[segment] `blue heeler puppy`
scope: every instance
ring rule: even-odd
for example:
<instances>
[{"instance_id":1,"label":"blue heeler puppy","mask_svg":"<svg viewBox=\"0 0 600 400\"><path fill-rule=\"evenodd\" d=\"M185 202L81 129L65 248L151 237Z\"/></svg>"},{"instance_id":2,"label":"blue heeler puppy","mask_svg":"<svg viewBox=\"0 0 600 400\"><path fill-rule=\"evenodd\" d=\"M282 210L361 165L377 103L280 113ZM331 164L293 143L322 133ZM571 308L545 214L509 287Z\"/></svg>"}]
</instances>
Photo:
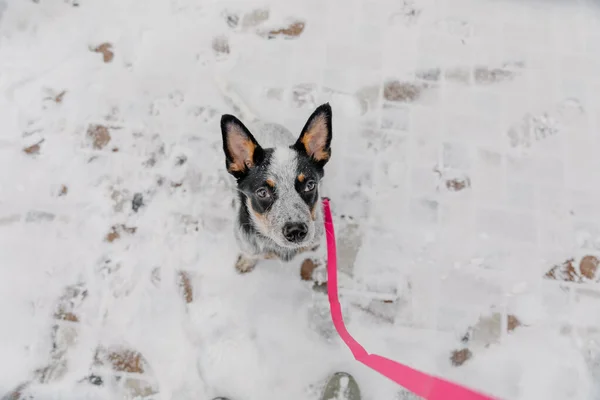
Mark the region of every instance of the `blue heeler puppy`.
<instances>
[{"instance_id":1,"label":"blue heeler puppy","mask_svg":"<svg viewBox=\"0 0 600 400\"><path fill-rule=\"evenodd\" d=\"M277 257L287 262L301 252L316 249L324 232L322 211L318 185L324 174L324 168L331 155L332 125L332 111L329 104L323 104L315 110L306 123L298 139L294 141L294 136L285 128L277 124L262 123L252 128L253 133L239 120L231 115L222 115L221 126L227 171L236 178L238 194L235 236L240 248L240 255L236 264L238 271L247 272L253 269L259 259Z\"/></svg>"}]
</instances>

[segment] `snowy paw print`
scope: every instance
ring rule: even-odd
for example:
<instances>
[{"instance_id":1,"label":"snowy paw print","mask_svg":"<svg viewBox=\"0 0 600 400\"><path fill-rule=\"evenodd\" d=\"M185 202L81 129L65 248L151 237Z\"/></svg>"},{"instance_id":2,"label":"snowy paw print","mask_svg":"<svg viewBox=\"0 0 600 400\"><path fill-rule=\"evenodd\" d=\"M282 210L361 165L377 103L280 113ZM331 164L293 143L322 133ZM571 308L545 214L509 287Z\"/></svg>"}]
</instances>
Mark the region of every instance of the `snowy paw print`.
<instances>
[{"instance_id":1,"label":"snowy paw print","mask_svg":"<svg viewBox=\"0 0 600 400\"><path fill-rule=\"evenodd\" d=\"M172 92L168 95L168 98L170 102L170 104L174 107L178 107L184 102L185 98L184 94L177 90Z\"/></svg>"},{"instance_id":2,"label":"snowy paw print","mask_svg":"<svg viewBox=\"0 0 600 400\"><path fill-rule=\"evenodd\" d=\"M300 84L292 87L292 104L299 108L308 108L312 109L316 106L317 88L316 84Z\"/></svg>"},{"instance_id":3,"label":"snowy paw print","mask_svg":"<svg viewBox=\"0 0 600 400\"><path fill-rule=\"evenodd\" d=\"M206 124L209 124L215 121L220 115L219 111L209 106L194 106L189 109L187 113L190 116L200 119L200 121Z\"/></svg>"},{"instance_id":4,"label":"snowy paw print","mask_svg":"<svg viewBox=\"0 0 600 400\"><path fill-rule=\"evenodd\" d=\"M558 133L557 123L552 117L544 113L543 115L537 116L532 117L531 122L532 131L534 140L541 140L547 137Z\"/></svg>"},{"instance_id":5,"label":"snowy paw print","mask_svg":"<svg viewBox=\"0 0 600 400\"><path fill-rule=\"evenodd\" d=\"M211 52L207 49L208 50L203 50L197 53L196 56L196 60L199 64L199 65L203 67L209 65L213 59L213 56Z\"/></svg>"},{"instance_id":6,"label":"snowy paw print","mask_svg":"<svg viewBox=\"0 0 600 400\"><path fill-rule=\"evenodd\" d=\"M416 5L414 0L403 0L401 8L399 11L392 13L389 19L389 23L392 25L401 24L406 26L410 26L417 22L421 14L422 10Z\"/></svg>"},{"instance_id":7,"label":"snowy paw print","mask_svg":"<svg viewBox=\"0 0 600 400\"><path fill-rule=\"evenodd\" d=\"M156 99L150 104L149 113L152 116L158 116L164 113L172 110L181 106L185 100L185 96L180 90L175 90L167 95L167 97L160 98Z\"/></svg>"},{"instance_id":8,"label":"snowy paw print","mask_svg":"<svg viewBox=\"0 0 600 400\"><path fill-rule=\"evenodd\" d=\"M126 189L122 188L112 187L111 189L110 196L111 202L112 200L113 209L116 213L121 212L126 208L126 204L130 201L132 201L132 195L130 191Z\"/></svg>"},{"instance_id":9,"label":"snowy paw print","mask_svg":"<svg viewBox=\"0 0 600 400\"><path fill-rule=\"evenodd\" d=\"M221 35L215 37L212 42L211 46L213 50L216 57L217 61L225 60L231 51L230 47L229 40L227 36Z\"/></svg>"},{"instance_id":10,"label":"snowy paw print","mask_svg":"<svg viewBox=\"0 0 600 400\"><path fill-rule=\"evenodd\" d=\"M106 384L114 386L128 398L143 398L154 395L159 392L158 385L149 364L140 352L126 347L111 347L107 348L100 346L96 350L91 368L92 372L88 377L89 384L100 386Z\"/></svg>"},{"instance_id":11,"label":"snowy paw print","mask_svg":"<svg viewBox=\"0 0 600 400\"><path fill-rule=\"evenodd\" d=\"M193 234L199 231L199 227L200 223L198 219L191 215L182 214L178 214L173 216L176 221L174 221L175 227L172 228L172 232L185 235L188 234Z\"/></svg>"},{"instance_id":12,"label":"snowy paw print","mask_svg":"<svg viewBox=\"0 0 600 400\"><path fill-rule=\"evenodd\" d=\"M585 111L581 103L576 99L566 99L555 106L552 110L536 115L527 114L519 121L513 124L509 129L507 133L509 140L510 146L514 148L526 148L530 147L535 143L556 135L580 124L584 119L585 115Z\"/></svg>"},{"instance_id":13,"label":"snowy paw print","mask_svg":"<svg viewBox=\"0 0 600 400\"><path fill-rule=\"evenodd\" d=\"M154 116L159 116L160 114L160 109L161 107L160 102L159 100L155 100L150 104L149 111L149 115Z\"/></svg>"},{"instance_id":14,"label":"snowy paw print","mask_svg":"<svg viewBox=\"0 0 600 400\"><path fill-rule=\"evenodd\" d=\"M104 258L99 264L97 271L103 279L107 279L113 274L120 270L121 266L120 262L115 263L112 259L108 258Z\"/></svg>"},{"instance_id":15,"label":"snowy paw print","mask_svg":"<svg viewBox=\"0 0 600 400\"><path fill-rule=\"evenodd\" d=\"M61 379L68 372L68 360L67 353L77 342L79 334L80 310L83 303L87 299L88 292L84 284L77 284L66 287L62 295L58 301L53 315L54 321L51 332L52 348L50 354L49 361L47 365L34 371L34 377L32 381L24 383L14 390L11 398L21 398L20 395L25 389L35 384L47 384Z\"/></svg>"}]
</instances>

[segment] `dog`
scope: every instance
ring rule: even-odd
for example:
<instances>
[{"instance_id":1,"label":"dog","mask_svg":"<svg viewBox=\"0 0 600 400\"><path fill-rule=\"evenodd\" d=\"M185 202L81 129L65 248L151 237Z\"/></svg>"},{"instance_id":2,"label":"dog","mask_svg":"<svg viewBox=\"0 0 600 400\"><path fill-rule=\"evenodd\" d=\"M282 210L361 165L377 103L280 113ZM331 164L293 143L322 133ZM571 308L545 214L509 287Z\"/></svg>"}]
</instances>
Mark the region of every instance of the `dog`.
<instances>
[{"instance_id":1,"label":"dog","mask_svg":"<svg viewBox=\"0 0 600 400\"><path fill-rule=\"evenodd\" d=\"M235 267L241 273L250 272L260 259L278 258L283 261L291 261L298 253L317 249L324 232L323 215L319 193L319 186L324 174L324 168L331 156L332 126L332 109L327 102L315 109L296 140L293 134L282 125L271 123L259 123L252 127L252 132L235 116L228 114L223 115L220 121L226 170L235 178L237 186L236 217L234 233L240 252Z\"/></svg>"}]
</instances>

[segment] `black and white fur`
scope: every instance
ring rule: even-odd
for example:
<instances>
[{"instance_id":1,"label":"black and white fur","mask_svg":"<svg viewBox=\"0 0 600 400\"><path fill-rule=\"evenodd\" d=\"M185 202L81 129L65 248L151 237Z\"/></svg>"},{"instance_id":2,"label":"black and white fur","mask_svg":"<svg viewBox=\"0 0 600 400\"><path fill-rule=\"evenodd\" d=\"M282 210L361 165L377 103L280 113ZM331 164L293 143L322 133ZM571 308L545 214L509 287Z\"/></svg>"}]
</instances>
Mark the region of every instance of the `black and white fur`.
<instances>
[{"instance_id":1,"label":"black and white fur","mask_svg":"<svg viewBox=\"0 0 600 400\"><path fill-rule=\"evenodd\" d=\"M324 167L331 155L332 123L332 112L329 104L323 104L315 110L306 123L299 137L295 139L291 132L281 125L270 123L258 123L251 127L253 133L238 119L231 115L222 115L221 128L227 169L237 182L237 215L235 227L235 236L241 252L235 267L242 273L252 269L261 258L278 258L287 262L300 253L317 247L324 232L323 217L319 192L319 184L324 175Z\"/></svg>"}]
</instances>

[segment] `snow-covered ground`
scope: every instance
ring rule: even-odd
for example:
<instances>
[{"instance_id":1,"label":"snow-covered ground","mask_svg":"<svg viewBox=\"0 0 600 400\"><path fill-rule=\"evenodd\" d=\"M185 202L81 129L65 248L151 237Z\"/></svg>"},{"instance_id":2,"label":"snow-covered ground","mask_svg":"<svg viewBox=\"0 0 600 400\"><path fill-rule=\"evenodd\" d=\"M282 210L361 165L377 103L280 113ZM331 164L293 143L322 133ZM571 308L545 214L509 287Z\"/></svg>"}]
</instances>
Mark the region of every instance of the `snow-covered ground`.
<instances>
[{"instance_id":1,"label":"snow-covered ground","mask_svg":"<svg viewBox=\"0 0 600 400\"><path fill-rule=\"evenodd\" d=\"M314 107L328 100L334 109L334 148L322 191L332 199L340 250L342 300L349 329L368 350L507 399L596 399L600 397L600 273L596 274L600 241L600 4L591 0L317 0L215 1L183 0L0 0L0 396L27 382L21 398L108 399L145 394L154 399L208 399L221 394L236 400L316 400L327 375L341 369L355 374L366 400L409 399L400 387L355 362L331 327L325 295L299 276L301 258L287 265L267 260L250 274L238 275L233 267L236 256L232 233L231 182L225 171L218 122L221 114L235 112L216 82L226 83L261 119L282 123L297 133ZM322 266L313 276L325 279Z\"/></svg>"}]
</instances>

